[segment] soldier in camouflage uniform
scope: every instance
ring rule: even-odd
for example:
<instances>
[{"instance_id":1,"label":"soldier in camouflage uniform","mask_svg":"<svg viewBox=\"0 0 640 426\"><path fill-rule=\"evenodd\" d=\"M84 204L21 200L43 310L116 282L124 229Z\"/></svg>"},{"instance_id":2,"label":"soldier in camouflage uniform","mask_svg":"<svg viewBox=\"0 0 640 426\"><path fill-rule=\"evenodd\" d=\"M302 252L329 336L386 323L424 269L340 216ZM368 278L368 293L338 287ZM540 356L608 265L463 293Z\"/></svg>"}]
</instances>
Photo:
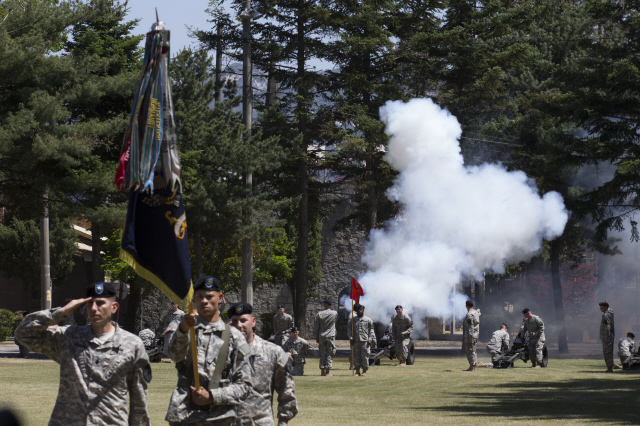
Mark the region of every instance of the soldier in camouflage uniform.
<instances>
[{"instance_id":1,"label":"soldier in camouflage uniform","mask_svg":"<svg viewBox=\"0 0 640 426\"><path fill-rule=\"evenodd\" d=\"M335 340L336 330L336 323L338 316L337 311L331 309L331 302L328 300L324 300L323 305L324 309L316 314L313 329L313 334L316 338L316 342L319 346L320 361L319 366L321 370L321 376L332 376L330 371L332 367L332 358L336 352Z\"/></svg>"},{"instance_id":2,"label":"soldier in camouflage uniform","mask_svg":"<svg viewBox=\"0 0 640 426\"><path fill-rule=\"evenodd\" d=\"M476 371L477 361L476 346L479 335L479 323L480 311L475 309L474 308L474 304L471 300L467 300L465 304L468 311L464 321L463 336L466 354L469 363L469 367L466 371Z\"/></svg>"},{"instance_id":3,"label":"soldier in camouflage uniform","mask_svg":"<svg viewBox=\"0 0 640 426\"><path fill-rule=\"evenodd\" d=\"M140 331L139 336L143 342L145 348L151 348L155 346L155 334L151 329L151 325L149 322L145 322L144 326L146 327L144 329Z\"/></svg>"},{"instance_id":4,"label":"soldier in camouflage uniform","mask_svg":"<svg viewBox=\"0 0 640 426\"><path fill-rule=\"evenodd\" d=\"M32 313L23 320L15 332L15 338L33 351L44 354L60 365L60 380L58 397L49 422L50 426L112 425L150 425L147 404L147 386L151 379L151 370L146 352L140 338L120 328L111 318L119 306L115 299L115 286L111 283L98 283L87 287L86 298L73 300L63 307ZM74 310L86 302L90 325L82 326L55 326L73 314ZM129 409L127 409L127 392L129 399Z\"/></svg>"},{"instance_id":5,"label":"soldier in camouflage uniform","mask_svg":"<svg viewBox=\"0 0 640 426\"><path fill-rule=\"evenodd\" d=\"M394 338L395 352L399 362L397 366L406 366L406 362L409 352L410 335L413 330L413 322L409 315L403 313L403 308L400 304L395 307L396 315L392 317L392 337Z\"/></svg>"},{"instance_id":6,"label":"soldier in camouflage uniform","mask_svg":"<svg viewBox=\"0 0 640 426\"><path fill-rule=\"evenodd\" d=\"M609 303L607 301L599 303L600 310L603 314L601 319L600 328L600 335L599 335L602 345L604 357L607 368L606 372L613 372L614 361L613 360L613 348L615 335L614 320L614 315L613 310L609 308Z\"/></svg>"},{"instance_id":7,"label":"soldier in camouflage uniform","mask_svg":"<svg viewBox=\"0 0 640 426\"><path fill-rule=\"evenodd\" d=\"M298 327L293 327L291 333L291 337L283 344L283 348L292 361L293 376L300 376L304 375L304 366L306 363L306 356L318 356L317 352L309 342L299 336L300 333Z\"/></svg>"},{"instance_id":8,"label":"soldier in camouflage uniform","mask_svg":"<svg viewBox=\"0 0 640 426\"><path fill-rule=\"evenodd\" d=\"M226 324L220 319L218 305L222 299L219 282L212 276L204 276L195 281L193 299L197 307L197 312L185 314L169 345L170 358L175 362L178 373L178 383L172 395L165 420L172 426L184 424L198 426L214 424L219 425L231 425L235 423L237 406L243 404L251 389L251 366L247 359L251 350L244 337L237 329ZM200 388L195 390L194 384L189 327L195 327L198 354L197 358ZM219 383L214 376L217 362L223 362ZM218 357L224 346L228 348L226 359L220 361ZM222 337L229 332L227 343Z\"/></svg>"},{"instance_id":9,"label":"soldier in camouflage uniform","mask_svg":"<svg viewBox=\"0 0 640 426\"><path fill-rule=\"evenodd\" d=\"M364 315L365 306L357 304L354 307L357 317L349 319L347 327L347 338L353 343L354 359L354 365L357 375L365 376L369 366L370 349L372 341L372 336L374 336L374 325L372 320ZM359 372L362 368L362 373Z\"/></svg>"},{"instance_id":10,"label":"soldier in camouflage uniform","mask_svg":"<svg viewBox=\"0 0 640 426\"><path fill-rule=\"evenodd\" d=\"M618 355L620 359L622 364L629 363L632 353L631 353L634 349L635 344L633 340L635 337L634 333L628 332L625 338L620 338L618 345ZM616 366L614 367L619 369L623 366Z\"/></svg>"},{"instance_id":11,"label":"soldier in camouflage uniform","mask_svg":"<svg viewBox=\"0 0 640 426\"><path fill-rule=\"evenodd\" d=\"M507 325L503 323L500 327L500 329L494 332L490 341L486 348L491 357L493 366L495 366L503 352L509 349L510 342L510 338Z\"/></svg>"},{"instance_id":12,"label":"soldier in camouflage uniform","mask_svg":"<svg viewBox=\"0 0 640 426\"><path fill-rule=\"evenodd\" d=\"M543 349L546 338L544 332L544 324L541 318L532 314L531 309L526 308L522 311L524 318L523 324L525 333L528 333L529 338L528 345L529 356L532 363L532 368L541 368L543 360Z\"/></svg>"},{"instance_id":13,"label":"soldier in camouflage uniform","mask_svg":"<svg viewBox=\"0 0 640 426\"><path fill-rule=\"evenodd\" d=\"M171 306L171 310L166 314L169 318L170 322L174 321L181 322L185 314L185 312L179 309L177 304L172 302Z\"/></svg>"},{"instance_id":14,"label":"soldier in camouflage uniform","mask_svg":"<svg viewBox=\"0 0 640 426\"><path fill-rule=\"evenodd\" d=\"M285 426L298 412L294 380L291 373L291 363L287 355L282 348L272 343L265 341L254 333L256 321L251 304L245 303L240 303L232 306L227 312L230 324L241 332L251 347L249 361L253 368L252 385L251 391L244 403L237 407L238 425L274 425L273 414L273 395L274 389L278 394L278 426Z\"/></svg>"},{"instance_id":15,"label":"soldier in camouflage uniform","mask_svg":"<svg viewBox=\"0 0 640 426\"><path fill-rule=\"evenodd\" d=\"M279 346L283 346L284 342L289 338L288 330L294 327L294 322L293 317L285 313L285 306L281 304L278 307L278 313L274 317L274 327L275 343Z\"/></svg>"}]
</instances>

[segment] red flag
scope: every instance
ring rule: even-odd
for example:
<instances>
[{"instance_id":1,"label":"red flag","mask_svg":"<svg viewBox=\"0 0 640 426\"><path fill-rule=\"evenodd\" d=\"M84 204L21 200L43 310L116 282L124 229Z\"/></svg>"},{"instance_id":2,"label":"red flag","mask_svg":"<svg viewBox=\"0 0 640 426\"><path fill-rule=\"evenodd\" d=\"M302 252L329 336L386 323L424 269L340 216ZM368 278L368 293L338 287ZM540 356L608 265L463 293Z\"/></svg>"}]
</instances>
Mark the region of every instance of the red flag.
<instances>
[{"instance_id":1,"label":"red flag","mask_svg":"<svg viewBox=\"0 0 640 426\"><path fill-rule=\"evenodd\" d=\"M364 292L363 289L360 284L356 279L352 277L350 298L354 300L356 304L360 302L359 301L360 296L364 296Z\"/></svg>"}]
</instances>

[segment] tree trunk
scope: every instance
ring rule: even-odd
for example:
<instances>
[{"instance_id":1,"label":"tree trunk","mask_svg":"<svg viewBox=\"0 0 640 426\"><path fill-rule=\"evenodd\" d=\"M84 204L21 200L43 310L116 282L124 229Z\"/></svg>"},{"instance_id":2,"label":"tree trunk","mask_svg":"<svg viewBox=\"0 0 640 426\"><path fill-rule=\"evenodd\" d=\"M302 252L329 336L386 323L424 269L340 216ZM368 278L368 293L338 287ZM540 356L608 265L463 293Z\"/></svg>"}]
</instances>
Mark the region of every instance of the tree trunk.
<instances>
[{"instance_id":1,"label":"tree trunk","mask_svg":"<svg viewBox=\"0 0 640 426\"><path fill-rule=\"evenodd\" d=\"M130 283L131 288L131 292L128 296L127 313L123 328L132 333L137 335L141 328L142 308L142 298L143 288L140 282Z\"/></svg>"},{"instance_id":2,"label":"tree trunk","mask_svg":"<svg viewBox=\"0 0 640 426\"><path fill-rule=\"evenodd\" d=\"M563 298L560 277L560 243L558 239L551 241L551 251L550 255L551 259L551 276L554 299L554 303L556 316L556 322L559 353L568 353L568 347L564 320L565 314L564 315Z\"/></svg>"},{"instance_id":3,"label":"tree trunk","mask_svg":"<svg viewBox=\"0 0 640 426\"><path fill-rule=\"evenodd\" d=\"M91 226L92 242L92 249L91 272L91 278L93 283L104 281L104 275L101 266L101 234L100 225L96 222L92 222Z\"/></svg>"},{"instance_id":4,"label":"tree trunk","mask_svg":"<svg viewBox=\"0 0 640 426\"><path fill-rule=\"evenodd\" d=\"M220 20L217 25L216 55L215 70L216 68L215 80L216 84L215 101L217 107L222 101L222 60L223 56L222 45L222 24Z\"/></svg>"},{"instance_id":5,"label":"tree trunk","mask_svg":"<svg viewBox=\"0 0 640 426\"><path fill-rule=\"evenodd\" d=\"M194 271L196 279L197 279L203 276L203 266L202 243L202 236L201 227L197 224L193 226L194 232L193 231L194 251L194 256L195 260Z\"/></svg>"}]
</instances>

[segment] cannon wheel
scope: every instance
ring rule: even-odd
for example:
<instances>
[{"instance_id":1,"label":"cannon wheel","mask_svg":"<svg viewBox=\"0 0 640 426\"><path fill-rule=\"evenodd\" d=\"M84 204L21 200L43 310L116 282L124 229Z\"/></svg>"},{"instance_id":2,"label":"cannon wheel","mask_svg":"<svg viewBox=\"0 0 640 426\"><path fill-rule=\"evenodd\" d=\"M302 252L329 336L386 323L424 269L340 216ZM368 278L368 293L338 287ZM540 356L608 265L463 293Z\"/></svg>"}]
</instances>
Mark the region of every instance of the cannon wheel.
<instances>
[{"instance_id":1,"label":"cannon wheel","mask_svg":"<svg viewBox=\"0 0 640 426\"><path fill-rule=\"evenodd\" d=\"M544 345L542 350L543 356L542 365L540 365L544 368L547 367L548 361L548 351L546 345Z\"/></svg>"},{"instance_id":2,"label":"cannon wheel","mask_svg":"<svg viewBox=\"0 0 640 426\"><path fill-rule=\"evenodd\" d=\"M414 343L411 341L409 345L408 356L406 362L407 365L413 365L415 360L415 352Z\"/></svg>"}]
</instances>

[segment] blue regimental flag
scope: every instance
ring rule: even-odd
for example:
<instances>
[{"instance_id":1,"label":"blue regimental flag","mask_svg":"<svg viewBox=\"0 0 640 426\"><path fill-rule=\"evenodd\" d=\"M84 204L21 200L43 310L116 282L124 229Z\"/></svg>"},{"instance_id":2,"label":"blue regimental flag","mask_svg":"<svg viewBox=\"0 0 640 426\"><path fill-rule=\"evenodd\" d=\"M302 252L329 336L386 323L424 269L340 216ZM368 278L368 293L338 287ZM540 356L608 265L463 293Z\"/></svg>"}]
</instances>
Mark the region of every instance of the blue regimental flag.
<instances>
[{"instance_id":1,"label":"blue regimental flag","mask_svg":"<svg viewBox=\"0 0 640 426\"><path fill-rule=\"evenodd\" d=\"M120 257L131 266L140 275L162 290L171 300L184 307L192 299L191 271L187 235L187 224L180 186L176 186L174 192L162 184L162 179L156 179L156 187L153 193L139 189L130 191L126 222L122 237Z\"/></svg>"}]
</instances>

